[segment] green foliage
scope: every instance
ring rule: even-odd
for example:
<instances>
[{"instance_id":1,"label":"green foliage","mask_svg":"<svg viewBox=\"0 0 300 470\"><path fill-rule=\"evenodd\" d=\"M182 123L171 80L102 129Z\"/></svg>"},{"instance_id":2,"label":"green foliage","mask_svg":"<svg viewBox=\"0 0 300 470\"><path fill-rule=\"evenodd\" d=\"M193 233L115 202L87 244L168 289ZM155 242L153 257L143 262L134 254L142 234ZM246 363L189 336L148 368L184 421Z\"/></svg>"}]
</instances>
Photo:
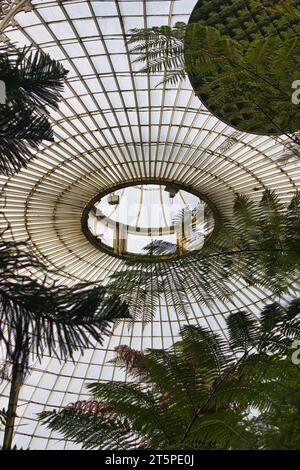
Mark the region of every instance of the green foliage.
<instances>
[{"instance_id":1,"label":"green foliage","mask_svg":"<svg viewBox=\"0 0 300 470\"><path fill-rule=\"evenodd\" d=\"M135 44L131 52L138 55L138 60L145 65L140 71L146 73L165 73L163 82L170 82L174 84L188 75L196 94L204 104L217 117L242 131L264 134L283 134L296 132L300 126L300 107L292 102L292 83L300 79L299 46L300 5L295 1L257 1L227 0L221 4L214 2L205 2L199 0L187 26L177 24L172 28L166 26L134 31L129 42Z\"/></svg>"},{"instance_id":2,"label":"green foliage","mask_svg":"<svg viewBox=\"0 0 300 470\"><path fill-rule=\"evenodd\" d=\"M59 100L59 94L63 89L63 80L68 72L57 62L53 60L46 54L40 51L32 52L29 47L19 51L13 52L3 45L0 49L0 79L6 83L6 105L0 105L0 172L8 175L26 165L32 156L32 149L37 149L42 140L53 141L53 134L48 115L48 107L56 108Z\"/></svg>"},{"instance_id":3,"label":"green foliage","mask_svg":"<svg viewBox=\"0 0 300 470\"><path fill-rule=\"evenodd\" d=\"M263 35L279 34L283 38L287 37L294 29L299 17L299 0L221 0L223 1L213 0L209 2L203 0L198 0L190 18L190 22L199 22L206 26L211 26L217 28L222 35L227 35L241 41L244 45Z\"/></svg>"},{"instance_id":4,"label":"green foliage","mask_svg":"<svg viewBox=\"0 0 300 470\"><path fill-rule=\"evenodd\" d=\"M17 245L12 242L2 242L0 249L0 264L2 268L0 274L0 340L5 344L7 356L6 360L11 363L20 362L26 372L29 350L38 357L42 356L45 351L61 359L72 356L75 350L82 350L92 345L94 341L102 341L102 335L108 332L109 323L118 318L128 318L128 310L126 305L122 303L116 294L108 295L104 287L91 284L80 284L70 287L52 285L48 280L46 269L29 249L25 250L24 244ZM44 274L45 278L41 282L31 278L23 272L29 267L34 267Z\"/></svg>"},{"instance_id":5,"label":"green foliage","mask_svg":"<svg viewBox=\"0 0 300 470\"><path fill-rule=\"evenodd\" d=\"M136 54L139 56L133 61L144 65L140 72L147 73L151 72L155 73L159 73L163 71L167 71L163 81L174 83L185 76L184 63L184 38L186 31L186 23L178 22L172 27L166 26L131 30L131 35L128 42L130 46L133 45L130 50L132 54Z\"/></svg>"},{"instance_id":6,"label":"green foliage","mask_svg":"<svg viewBox=\"0 0 300 470\"><path fill-rule=\"evenodd\" d=\"M299 365L294 374L290 374L287 382L279 386L274 390L270 390L273 404L271 409L250 420L249 429L256 437L256 444L257 448L268 450L300 450L299 428L300 408Z\"/></svg>"},{"instance_id":7,"label":"green foliage","mask_svg":"<svg viewBox=\"0 0 300 470\"><path fill-rule=\"evenodd\" d=\"M33 108L25 108L21 106L16 106L12 107L0 105L0 174L9 175L14 171L18 171L22 166L26 166L28 162L33 155L31 149L37 149L42 140L53 141L53 136L51 127L46 116L35 114Z\"/></svg>"},{"instance_id":8,"label":"green foliage","mask_svg":"<svg viewBox=\"0 0 300 470\"><path fill-rule=\"evenodd\" d=\"M270 37L252 42L247 48L240 52L239 45L235 41L229 40L231 51L223 55L222 60L218 60L210 70L206 71L201 68L201 73L190 75L195 92L211 111L221 119L244 131L258 133L278 134L297 131L300 126L300 114L299 107L292 102L292 84L294 80L300 79L300 65L299 61L300 45L300 36L290 39L286 39L283 43L278 37ZM186 59L188 65L189 55Z\"/></svg>"},{"instance_id":9,"label":"green foliage","mask_svg":"<svg viewBox=\"0 0 300 470\"><path fill-rule=\"evenodd\" d=\"M276 322L261 322L248 312L237 312L230 315L227 322L229 341L217 334L197 326L187 325L181 331L181 340L168 350L152 350L142 353L125 346L117 347L116 364L126 369L133 382L89 383L88 388L92 394L92 400L72 404L59 411L46 411L40 414L40 418L51 430L58 431L84 448L115 449L194 449L258 449L261 438L252 422L251 410L255 408L263 416L278 406L276 391L286 390L290 383L300 379L300 369L290 361L290 347L299 330L300 302L296 301L285 308L277 304L270 305L261 313L264 320L272 309L278 312ZM279 330L284 331L274 344L274 338Z\"/></svg>"},{"instance_id":10,"label":"green foliage","mask_svg":"<svg viewBox=\"0 0 300 470\"><path fill-rule=\"evenodd\" d=\"M133 318L141 318L145 322L151 319L163 295L168 305L173 305L178 314L186 317L189 312L189 305L194 301L201 304L208 304L216 299L229 300L231 295L231 283L242 282L247 286L259 286L279 296L288 293L293 280L299 278L300 248L300 198L298 192L292 199L288 207L283 206L274 192L266 190L259 204L246 195L237 195L234 204L232 221L218 220L214 232L206 239L202 248L191 252L178 252L176 245L157 242L148 247L149 255L145 260L128 260L125 269L112 276L110 289L117 292L128 305ZM155 259L156 254L165 255L165 259Z\"/></svg>"},{"instance_id":11,"label":"green foliage","mask_svg":"<svg viewBox=\"0 0 300 470\"><path fill-rule=\"evenodd\" d=\"M6 85L7 101L13 104L21 103L36 107L36 109L45 110L47 105L56 109L58 108L59 94L63 89L63 84L62 80L68 72L64 69L62 65L56 61L51 59L49 55L39 51L34 52L29 48L25 48L12 54L9 49L1 53L0 60L1 79L5 81Z\"/></svg>"},{"instance_id":12,"label":"green foliage","mask_svg":"<svg viewBox=\"0 0 300 470\"><path fill-rule=\"evenodd\" d=\"M8 407L6 413L3 449L8 450L12 448L13 432L19 393L29 367L30 356L40 359L45 353L56 357L60 360L64 360L69 357L73 359L74 352L93 346L97 341L102 345L103 336L109 332L109 325L114 319L128 318L128 311L127 307L116 294L108 295L104 287L94 285L81 284L70 287L55 285L48 280L46 268L25 245L12 242L3 242L0 246L0 340L4 347L6 353L5 364L11 366L11 372L1 374L11 382ZM38 273L43 275L42 280L38 281L28 276L28 268L34 269Z\"/></svg>"}]
</instances>

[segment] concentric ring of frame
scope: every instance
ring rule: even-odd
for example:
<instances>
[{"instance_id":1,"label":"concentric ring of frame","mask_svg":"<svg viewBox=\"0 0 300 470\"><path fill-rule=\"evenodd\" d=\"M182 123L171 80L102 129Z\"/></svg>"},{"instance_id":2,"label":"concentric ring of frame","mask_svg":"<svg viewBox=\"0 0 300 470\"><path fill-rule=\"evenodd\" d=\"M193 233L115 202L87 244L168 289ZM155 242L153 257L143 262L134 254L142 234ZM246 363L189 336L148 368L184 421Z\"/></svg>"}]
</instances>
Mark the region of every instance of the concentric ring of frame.
<instances>
[{"instance_id":1,"label":"concentric ring of frame","mask_svg":"<svg viewBox=\"0 0 300 470\"><path fill-rule=\"evenodd\" d=\"M251 194L258 199L266 186L277 190L282 200L287 203L299 186L300 170L294 163L283 166L277 161L287 140L284 136L277 139L242 134L228 151L222 152L221 147L233 130L210 115L194 96L189 82L182 82L176 89L163 85L158 93L155 87L161 78L144 77L140 83L131 63L122 70L117 68L119 57L111 48L111 34L102 32L102 24L108 19L95 11L95 1L45 1L33 0L33 14L39 23L52 38L51 42L39 41L28 24L33 21L23 13L15 17L16 25L7 29L6 34L13 41L15 31L37 47L62 56L66 66L75 70L66 82L66 92L59 111L52 116L57 142L43 147L27 169L11 178L2 178L2 206L12 227L13 235L16 239L29 239L36 252L52 266L59 270L59 282L70 283L85 280L105 280L110 274L123 268L122 260L100 253L85 238L81 229L81 213L88 201L101 190L132 178L151 177L156 178L167 177L200 190L214 203L222 215L230 216L234 194L240 192ZM98 345L84 357L78 355L76 364L57 364L53 358L45 357L43 364L35 363L22 391L17 443L24 446L47 448L68 448L69 442L57 443L57 436L47 432L37 424L35 414L37 409L62 406L71 401L87 398L84 383L94 380L120 379L119 371L106 362L113 356L114 346L124 343L142 349L149 347L168 347L177 337L178 328L187 321L197 323L224 334L224 316L234 309L243 308L256 312L271 299L269 294L258 288L248 291L240 280L233 280L231 286L233 296L229 303L213 303L209 309L190 302L191 313L189 318L180 318L163 298L156 316L143 330L140 321L136 321L129 332L124 324L118 326L101 349ZM142 15L125 13L126 4L118 0L109 3L114 5L118 30L114 32L116 40L125 41L130 21L147 27L152 20L170 24L179 20L187 21L196 0L164 1L168 13L163 16L159 11L162 3L141 1ZM71 19L68 5L77 6L84 3L90 12L83 20L90 19L97 25L98 34L93 37L83 37L76 29L75 20ZM64 19L45 20L45 11L52 5L57 7L75 34L72 40L60 40L53 29L64 26ZM109 63L109 70L99 77L94 61L106 57ZM106 87L107 81L115 82L115 91L120 99L117 105ZM104 104L99 103L91 85L94 78L99 85ZM71 58L67 51L80 43L83 54ZM103 45L103 55L89 54L88 47L97 47L100 41ZM85 73L79 63L84 57L92 68L92 73ZM41 209L46 222L38 223L37 216ZM64 213L66 207L72 207L72 211L66 220ZM134 98L129 107L126 98L128 93ZM185 5L180 14L176 13L179 4ZM68 232L61 229L65 223L70 224ZM7 387L1 386L2 395L7 395ZM152 3L154 15L149 15ZM129 55L126 45L124 54ZM96 165L91 166L91 157Z\"/></svg>"}]
</instances>

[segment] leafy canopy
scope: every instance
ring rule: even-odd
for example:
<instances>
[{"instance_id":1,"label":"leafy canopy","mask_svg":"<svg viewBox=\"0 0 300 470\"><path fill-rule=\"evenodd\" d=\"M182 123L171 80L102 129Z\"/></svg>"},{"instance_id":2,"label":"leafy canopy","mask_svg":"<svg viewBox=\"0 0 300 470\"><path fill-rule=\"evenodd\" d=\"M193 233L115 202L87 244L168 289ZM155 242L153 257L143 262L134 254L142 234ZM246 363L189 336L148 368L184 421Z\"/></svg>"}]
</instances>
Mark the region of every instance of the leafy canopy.
<instances>
[{"instance_id":1,"label":"leafy canopy","mask_svg":"<svg viewBox=\"0 0 300 470\"><path fill-rule=\"evenodd\" d=\"M264 134L288 134L298 132L300 125L300 107L292 101L293 90L292 84L300 80L299 45L300 6L293 1L251 1L232 0L205 2L199 0L191 16L189 24L177 23L173 27L165 26L132 30L129 42L132 46L133 61L144 64L139 72L163 74L162 82L175 84L188 75L196 94L208 109L219 118L242 131Z\"/></svg>"},{"instance_id":2,"label":"leafy canopy","mask_svg":"<svg viewBox=\"0 0 300 470\"><path fill-rule=\"evenodd\" d=\"M41 358L46 352L61 359L73 356L74 351L90 347L96 342L102 343L104 334L108 334L110 322L116 319L129 317L128 308L116 295L109 295L104 287L93 284L79 284L71 287L54 285L47 277L47 269L25 244L12 242L2 242L0 248L0 341L4 344L6 352L6 361L10 364L20 364L23 374L27 372L30 352L33 356ZM28 274L29 267L44 276L41 280L31 278Z\"/></svg>"},{"instance_id":3,"label":"leafy canopy","mask_svg":"<svg viewBox=\"0 0 300 470\"><path fill-rule=\"evenodd\" d=\"M252 410L263 413L279 405L275 399L277 390L287 390L291 381L300 380L300 369L290 361L290 348L294 339L299 333L300 300L296 300L285 308L277 304L272 304L263 309L260 322L249 312L240 311L232 314L227 319L228 339L198 326L186 325L180 332L181 340L168 350L149 350L144 353L132 349L127 346L118 346L116 361L118 366L125 368L132 382L91 383L87 386L92 395L90 400L73 403L61 410L42 412L39 419L52 430L60 432L66 439L70 439L85 448L114 449L245 449L258 448L258 434L249 426Z\"/></svg>"},{"instance_id":4,"label":"leafy canopy","mask_svg":"<svg viewBox=\"0 0 300 470\"><path fill-rule=\"evenodd\" d=\"M50 58L48 54L38 51L34 52L29 48L15 51L6 46L0 46L0 79L6 83L6 104L0 106L0 170L2 174L8 175L26 165L33 155L32 150L37 150L42 140L53 141L53 133L48 113L48 107L57 108L60 93L63 89L63 81L66 76L67 72L60 63Z\"/></svg>"},{"instance_id":5,"label":"leafy canopy","mask_svg":"<svg viewBox=\"0 0 300 470\"><path fill-rule=\"evenodd\" d=\"M139 317L146 322L151 319L162 296L169 305L173 305L179 315L186 317L189 313L189 305L194 302L206 305L217 299L227 301L234 291L237 281L248 286L259 286L277 296L281 296L292 290L293 283L299 278L300 254L300 198L297 192L287 207L282 204L274 191L266 190L258 203L247 195L237 195L234 202L232 220L225 220L219 217L214 232L206 239L202 248L191 252L180 252L182 256L178 256L178 247L170 243L155 242L149 247L149 259L127 261L124 270L112 276L109 288L118 293L129 306L133 318ZM167 255L169 259L156 260L154 254Z\"/></svg>"}]
</instances>

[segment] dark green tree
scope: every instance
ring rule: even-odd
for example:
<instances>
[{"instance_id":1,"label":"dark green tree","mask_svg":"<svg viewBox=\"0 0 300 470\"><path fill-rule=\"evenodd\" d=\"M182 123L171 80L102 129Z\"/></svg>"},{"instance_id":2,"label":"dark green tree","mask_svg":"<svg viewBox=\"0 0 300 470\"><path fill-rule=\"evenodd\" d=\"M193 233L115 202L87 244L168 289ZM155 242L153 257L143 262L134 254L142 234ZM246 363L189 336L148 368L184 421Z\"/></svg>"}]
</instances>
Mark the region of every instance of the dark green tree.
<instances>
[{"instance_id":1,"label":"dark green tree","mask_svg":"<svg viewBox=\"0 0 300 470\"><path fill-rule=\"evenodd\" d=\"M217 117L242 131L264 134L292 134L300 129L300 115L299 104L291 99L294 92L292 87L300 78L299 50L300 16L299 5L297 1L226 0L222 2L205 2L199 0L191 16L189 24L178 23L173 27L164 26L133 30L129 42L132 46L131 52L138 56L133 60L143 63L142 72L164 74L163 81L176 82L187 75L197 95L204 104Z\"/></svg>"},{"instance_id":2,"label":"dark green tree","mask_svg":"<svg viewBox=\"0 0 300 470\"><path fill-rule=\"evenodd\" d=\"M92 393L91 400L72 404L61 410L43 412L39 417L50 429L58 431L84 448L115 449L177 449L252 449L258 447L257 436L249 424L252 410L263 412L274 407L273 399L277 390L287 386L288 382L300 378L300 368L291 362L290 350L293 340L299 333L299 300L284 308L277 304L268 305L261 313L260 322L251 314L242 311L230 314L227 321L227 338L197 326L185 326L181 331L181 340L168 350L149 350L143 353L124 346L117 346L117 364L125 368L132 382L91 383L87 387Z\"/></svg>"},{"instance_id":3,"label":"dark green tree","mask_svg":"<svg viewBox=\"0 0 300 470\"><path fill-rule=\"evenodd\" d=\"M53 132L49 116L49 107L58 108L59 94L63 89L63 82L67 72L60 63L50 58L48 54L39 51L33 52L29 47L22 50L15 50L3 45L0 49L0 79L6 84L6 103L0 106L0 170L2 174L8 175L26 165L33 155L32 150L36 150L43 140L53 141Z\"/></svg>"},{"instance_id":4,"label":"dark green tree","mask_svg":"<svg viewBox=\"0 0 300 470\"><path fill-rule=\"evenodd\" d=\"M103 336L109 332L110 323L115 319L128 318L128 310L126 305L120 301L117 295L108 295L103 287L95 285L76 285L72 287L57 286L48 279L46 269L34 255L24 245L13 242L2 242L0 248L0 340L6 352L5 364L10 367L10 391L7 411L1 415L5 424L5 430L2 450L11 450L19 393L29 367L30 357L40 359L45 353L63 360L69 358L73 359L74 351L82 351L98 342L102 344ZM28 269L38 270L41 275L41 282L28 276Z\"/></svg>"},{"instance_id":5,"label":"dark green tree","mask_svg":"<svg viewBox=\"0 0 300 470\"><path fill-rule=\"evenodd\" d=\"M293 318L293 329L296 339L292 346L292 359L295 365L290 371L285 380L277 384L274 389L270 388L268 392L272 402L272 406L250 420L249 429L256 438L255 444L257 449L278 450L300 450L300 444L300 382L299 378L300 370L299 352L300 340L300 331L294 328L299 324L300 310L300 300L293 303L285 313L289 323ZM275 342L279 336L290 335L290 331L288 326L282 332L278 331ZM278 313L275 309L275 312L270 311L270 316L273 315L278 319Z\"/></svg>"},{"instance_id":6,"label":"dark green tree","mask_svg":"<svg viewBox=\"0 0 300 470\"><path fill-rule=\"evenodd\" d=\"M280 202L275 192L266 190L259 202L246 195L237 195L233 207L233 216L231 220L225 220L220 216L211 235L207 237L202 248L194 251L186 252L169 243L154 242L148 249L150 255L143 260L127 260L124 270L117 273L112 277L110 288L121 295L130 308L133 318L140 317L145 321L151 319L162 297L177 310L178 315L188 316L190 303L209 304L217 299L226 301L232 294L232 287L238 281L244 283L245 287L259 286L277 296L286 295L299 277L300 259L300 197L297 192L287 207Z\"/></svg>"}]
</instances>

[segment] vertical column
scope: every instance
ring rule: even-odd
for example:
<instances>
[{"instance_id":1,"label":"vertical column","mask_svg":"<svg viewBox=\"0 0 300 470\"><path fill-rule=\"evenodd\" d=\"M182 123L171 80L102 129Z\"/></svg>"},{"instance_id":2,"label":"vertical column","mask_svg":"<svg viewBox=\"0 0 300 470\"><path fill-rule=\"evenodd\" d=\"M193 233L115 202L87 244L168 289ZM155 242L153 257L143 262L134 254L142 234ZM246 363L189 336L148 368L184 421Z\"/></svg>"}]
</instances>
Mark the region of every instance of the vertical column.
<instances>
[{"instance_id":1,"label":"vertical column","mask_svg":"<svg viewBox=\"0 0 300 470\"><path fill-rule=\"evenodd\" d=\"M115 253L121 255L127 251L127 241L128 235L127 230L127 226L118 222L116 222L114 230L113 248Z\"/></svg>"}]
</instances>

